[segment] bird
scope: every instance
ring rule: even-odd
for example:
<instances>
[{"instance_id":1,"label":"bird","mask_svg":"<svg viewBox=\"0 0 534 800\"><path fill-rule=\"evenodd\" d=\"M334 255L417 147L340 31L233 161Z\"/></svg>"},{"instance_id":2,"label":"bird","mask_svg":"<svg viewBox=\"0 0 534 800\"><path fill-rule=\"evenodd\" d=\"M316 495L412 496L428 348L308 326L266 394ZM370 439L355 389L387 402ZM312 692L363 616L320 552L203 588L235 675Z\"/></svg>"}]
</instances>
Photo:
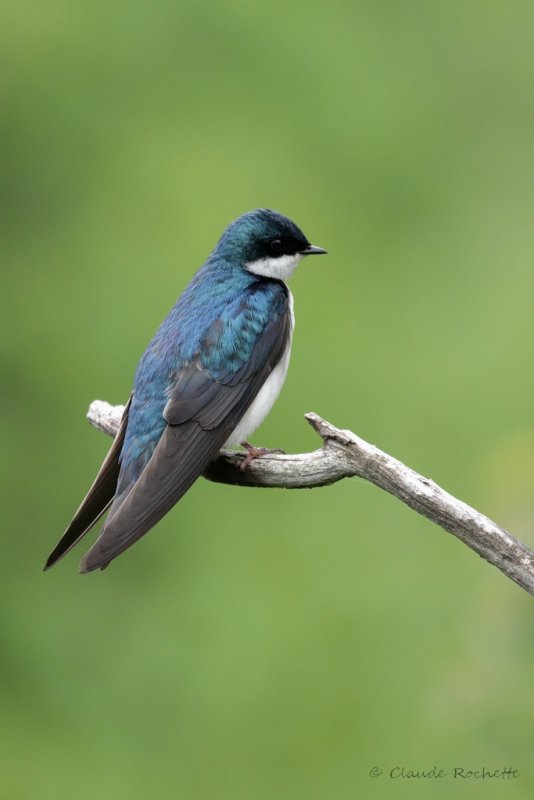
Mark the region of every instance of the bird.
<instances>
[{"instance_id":1,"label":"bird","mask_svg":"<svg viewBox=\"0 0 534 800\"><path fill-rule=\"evenodd\" d=\"M286 282L302 259L328 252L311 244L296 223L272 209L257 209L241 215L226 227L212 252L190 282L153 337L137 366L131 394L122 416L119 431L93 483L61 539L46 561L45 571L63 557L86 534L107 510L107 518L96 540L80 562L80 573L106 569L110 562L141 538L178 502L223 447L245 446L247 453L244 465L270 451L252 446L248 440L270 410L283 385L288 368L294 324L293 298Z\"/></svg>"}]
</instances>

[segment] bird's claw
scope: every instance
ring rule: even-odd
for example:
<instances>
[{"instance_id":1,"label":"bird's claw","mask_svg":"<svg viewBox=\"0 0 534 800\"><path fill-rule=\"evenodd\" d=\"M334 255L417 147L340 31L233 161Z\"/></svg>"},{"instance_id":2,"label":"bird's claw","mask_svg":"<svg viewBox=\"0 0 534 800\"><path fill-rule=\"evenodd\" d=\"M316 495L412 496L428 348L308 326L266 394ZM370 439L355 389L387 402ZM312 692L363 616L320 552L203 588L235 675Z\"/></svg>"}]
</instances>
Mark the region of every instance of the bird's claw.
<instances>
[{"instance_id":1,"label":"bird's claw","mask_svg":"<svg viewBox=\"0 0 534 800\"><path fill-rule=\"evenodd\" d=\"M240 468L241 471L245 471L252 461L263 456L273 454L285 454L285 451L279 448L273 448L273 449L262 447L256 447L245 441L241 444L247 451L247 455L241 463Z\"/></svg>"}]
</instances>

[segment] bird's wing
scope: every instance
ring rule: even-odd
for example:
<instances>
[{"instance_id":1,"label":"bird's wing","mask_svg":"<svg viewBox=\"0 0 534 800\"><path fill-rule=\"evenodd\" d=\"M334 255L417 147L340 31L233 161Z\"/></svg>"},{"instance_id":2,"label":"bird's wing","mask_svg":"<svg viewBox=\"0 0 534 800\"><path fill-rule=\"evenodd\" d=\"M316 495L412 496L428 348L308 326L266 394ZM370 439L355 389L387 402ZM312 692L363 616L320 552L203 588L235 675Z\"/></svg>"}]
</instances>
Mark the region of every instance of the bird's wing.
<instances>
[{"instance_id":1,"label":"bird's wing","mask_svg":"<svg viewBox=\"0 0 534 800\"><path fill-rule=\"evenodd\" d=\"M290 318L286 305L285 313L275 315L256 338L251 354L239 369L215 377L198 362L189 365L180 371L164 412L167 425L150 459L137 480L116 498L101 533L95 543L82 560L79 570L86 572L105 568L109 562L129 547L155 525L183 495L203 472L230 436L265 381L279 361L288 344L290 333Z\"/></svg>"},{"instance_id":2,"label":"bird's wing","mask_svg":"<svg viewBox=\"0 0 534 800\"><path fill-rule=\"evenodd\" d=\"M111 447L89 491L79 507L74 517L57 545L47 559L44 569L48 569L68 552L88 531L97 521L110 505L114 497L120 470L119 457L123 444L131 401L131 396L124 410L119 429Z\"/></svg>"}]
</instances>

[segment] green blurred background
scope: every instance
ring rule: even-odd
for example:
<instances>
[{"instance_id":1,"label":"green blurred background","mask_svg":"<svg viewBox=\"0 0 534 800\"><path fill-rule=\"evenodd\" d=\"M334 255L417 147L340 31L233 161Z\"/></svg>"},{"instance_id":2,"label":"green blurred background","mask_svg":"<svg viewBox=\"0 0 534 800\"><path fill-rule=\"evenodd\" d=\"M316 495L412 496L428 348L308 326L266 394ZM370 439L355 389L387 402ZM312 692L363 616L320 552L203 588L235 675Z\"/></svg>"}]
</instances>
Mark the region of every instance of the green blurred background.
<instances>
[{"instance_id":1,"label":"green blurred background","mask_svg":"<svg viewBox=\"0 0 534 800\"><path fill-rule=\"evenodd\" d=\"M302 414L310 409L376 443L534 544L533 212L534 208L534 8L531 2L330 1L325 3L99 2L21 0L7 5L0 31L2 247L3 505L0 797L8 800L186 798L190 800L342 800L358 797L532 798L534 790L532 755L534 635L531 598L451 537L369 484L351 481L308 493L241 489L200 481L156 529L102 574L77 575L80 546L49 574L39 570L90 483L110 443L83 418L92 399L124 402L139 357L153 332L229 220L256 206L271 206L292 217L330 256L302 266L292 281L297 317L292 363L283 394L254 441L299 452L319 445ZM453 781L451 769L483 767L519 769L516 780ZM430 781L387 778L393 766L448 769L447 779ZM386 771L381 778L368 777L374 765Z\"/></svg>"}]
</instances>

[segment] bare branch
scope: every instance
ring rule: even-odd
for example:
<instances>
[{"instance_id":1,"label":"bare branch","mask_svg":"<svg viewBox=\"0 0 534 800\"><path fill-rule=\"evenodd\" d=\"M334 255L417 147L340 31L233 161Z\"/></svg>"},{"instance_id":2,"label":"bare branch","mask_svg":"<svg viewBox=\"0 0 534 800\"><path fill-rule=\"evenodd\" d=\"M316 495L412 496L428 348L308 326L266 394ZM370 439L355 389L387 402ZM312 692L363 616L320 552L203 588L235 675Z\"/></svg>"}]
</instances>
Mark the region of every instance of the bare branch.
<instances>
[{"instance_id":1,"label":"bare branch","mask_svg":"<svg viewBox=\"0 0 534 800\"><path fill-rule=\"evenodd\" d=\"M306 418L323 440L323 446L314 452L291 455L269 455L253 461L245 471L239 469L245 455L224 450L203 475L210 480L234 485L275 488L310 488L328 485L349 477L364 478L391 494L416 511L458 538L530 594L534 595L534 553L512 535L482 514L443 490L433 481L420 475L396 459L363 440L349 430L340 430L314 413L307 413ZM93 401L87 416L93 426L113 437L116 433L125 406L113 406L101 401Z\"/></svg>"}]
</instances>

